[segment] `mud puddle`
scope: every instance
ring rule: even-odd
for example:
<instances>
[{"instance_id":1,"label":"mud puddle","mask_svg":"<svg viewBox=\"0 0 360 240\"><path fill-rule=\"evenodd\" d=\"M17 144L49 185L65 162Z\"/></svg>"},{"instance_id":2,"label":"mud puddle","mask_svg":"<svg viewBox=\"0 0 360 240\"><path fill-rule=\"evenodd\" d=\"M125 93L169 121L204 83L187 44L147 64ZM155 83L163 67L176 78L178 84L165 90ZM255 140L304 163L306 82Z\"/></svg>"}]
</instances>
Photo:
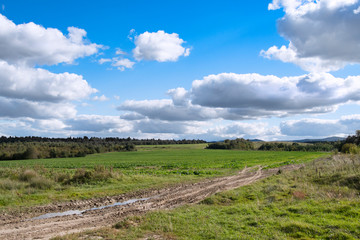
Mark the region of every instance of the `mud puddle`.
<instances>
[{"instance_id":1,"label":"mud puddle","mask_svg":"<svg viewBox=\"0 0 360 240\"><path fill-rule=\"evenodd\" d=\"M113 204L99 207L89 208L91 209L79 210L71 210L63 212L48 213L46 214L40 215L40 216L29 219L30 221L33 220L47 219L50 218L66 216L75 215L81 215L86 212L98 210L102 210L102 209L114 207L118 206L122 206L131 204L136 202L149 200L151 198L143 198L139 199L131 199L124 202L117 202Z\"/></svg>"}]
</instances>

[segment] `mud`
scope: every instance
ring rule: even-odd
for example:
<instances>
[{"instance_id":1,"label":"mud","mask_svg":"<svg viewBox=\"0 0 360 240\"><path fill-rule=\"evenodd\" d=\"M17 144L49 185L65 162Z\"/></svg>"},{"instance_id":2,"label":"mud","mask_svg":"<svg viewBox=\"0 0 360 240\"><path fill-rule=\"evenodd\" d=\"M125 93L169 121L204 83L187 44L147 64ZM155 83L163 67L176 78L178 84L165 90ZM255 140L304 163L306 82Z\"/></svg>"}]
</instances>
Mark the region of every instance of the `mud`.
<instances>
[{"instance_id":1,"label":"mud","mask_svg":"<svg viewBox=\"0 0 360 240\"><path fill-rule=\"evenodd\" d=\"M0 215L0 239L48 239L57 236L107 226L114 224L127 216L141 214L154 210L174 208L186 204L192 204L197 203L209 196L221 191L233 189L241 186L248 185L256 181L278 173L279 170L284 171L295 170L301 167L301 165L289 165L284 167L265 170L258 168L246 168L236 175L205 180L197 183L186 184L182 184L169 188L157 190L149 190L130 194L80 201L73 201L65 203L49 205L26 209L16 212ZM75 214L61 214L65 212Z\"/></svg>"}]
</instances>

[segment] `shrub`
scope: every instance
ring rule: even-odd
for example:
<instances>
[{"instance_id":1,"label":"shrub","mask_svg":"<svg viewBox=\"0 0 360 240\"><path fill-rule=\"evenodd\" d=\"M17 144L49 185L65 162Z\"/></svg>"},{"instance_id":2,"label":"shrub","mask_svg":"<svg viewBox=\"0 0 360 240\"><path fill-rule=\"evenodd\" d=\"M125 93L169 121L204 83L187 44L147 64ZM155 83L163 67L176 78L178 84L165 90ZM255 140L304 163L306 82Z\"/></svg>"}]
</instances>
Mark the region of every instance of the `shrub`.
<instances>
[{"instance_id":1,"label":"shrub","mask_svg":"<svg viewBox=\"0 0 360 240\"><path fill-rule=\"evenodd\" d=\"M62 183L67 181L71 178L70 177L69 173L65 173L61 172L62 173L55 173L54 176L54 181L57 182Z\"/></svg>"},{"instance_id":2,"label":"shrub","mask_svg":"<svg viewBox=\"0 0 360 240\"><path fill-rule=\"evenodd\" d=\"M90 181L92 178L93 173L90 171L86 170L82 168L78 169L77 169L75 173L72 177L72 178L67 181L67 183L75 183L82 184L90 182Z\"/></svg>"},{"instance_id":3,"label":"shrub","mask_svg":"<svg viewBox=\"0 0 360 240\"><path fill-rule=\"evenodd\" d=\"M25 169L24 171L19 174L19 180L23 181L28 182L33 178L38 177L38 175L34 170L30 169Z\"/></svg>"},{"instance_id":4,"label":"shrub","mask_svg":"<svg viewBox=\"0 0 360 240\"><path fill-rule=\"evenodd\" d=\"M98 181L105 181L113 177L112 171L108 169L103 166L95 166L93 176L93 180Z\"/></svg>"},{"instance_id":5,"label":"shrub","mask_svg":"<svg viewBox=\"0 0 360 240\"><path fill-rule=\"evenodd\" d=\"M360 152L358 147L355 144L351 143L347 143L343 145L341 149L342 154L343 153L352 154L358 154Z\"/></svg>"}]
</instances>

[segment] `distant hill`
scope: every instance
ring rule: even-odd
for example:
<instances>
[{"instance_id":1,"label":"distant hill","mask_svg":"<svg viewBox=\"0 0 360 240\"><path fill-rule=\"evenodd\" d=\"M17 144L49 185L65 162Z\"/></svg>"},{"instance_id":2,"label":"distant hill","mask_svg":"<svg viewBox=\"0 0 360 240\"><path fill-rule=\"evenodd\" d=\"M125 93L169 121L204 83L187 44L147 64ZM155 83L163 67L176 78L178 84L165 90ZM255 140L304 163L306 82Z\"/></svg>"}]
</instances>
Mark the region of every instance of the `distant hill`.
<instances>
[{"instance_id":1,"label":"distant hill","mask_svg":"<svg viewBox=\"0 0 360 240\"><path fill-rule=\"evenodd\" d=\"M339 137L327 137L329 138L317 139L311 139L295 140L289 142L305 143L309 143L322 142L330 142L341 141L345 140L345 138Z\"/></svg>"},{"instance_id":2,"label":"distant hill","mask_svg":"<svg viewBox=\"0 0 360 240\"><path fill-rule=\"evenodd\" d=\"M259 139L249 139L249 141L254 142L265 142L263 140Z\"/></svg>"}]
</instances>

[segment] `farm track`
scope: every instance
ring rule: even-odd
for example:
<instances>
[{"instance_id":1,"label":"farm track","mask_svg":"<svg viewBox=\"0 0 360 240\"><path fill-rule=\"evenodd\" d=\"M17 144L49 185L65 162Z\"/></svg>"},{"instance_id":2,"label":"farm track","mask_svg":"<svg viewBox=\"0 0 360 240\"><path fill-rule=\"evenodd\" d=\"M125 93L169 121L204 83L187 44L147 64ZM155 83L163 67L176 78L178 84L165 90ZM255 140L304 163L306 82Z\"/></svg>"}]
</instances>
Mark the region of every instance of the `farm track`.
<instances>
[{"instance_id":1,"label":"farm track","mask_svg":"<svg viewBox=\"0 0 360 240\"><path fill-rule=\"evenodd\" d=\"M299 169L302 165L289 165L278 168L265 170L252 168L246 168L236 175L205 180L197 183L187 184L181 184L174 187L166 188L159 190L150 190L131 194L80 201L73 201L66 203L36 207L21 212L4 214L0 214L0 239L14 240L25 239L48 239L57 236L111 225L130 215L137 215L145 213L149 211L174 208L186 204L192 204L197 203L209 196L221 191L233 189L242 186L248 185L256 181L275 174L280 170L287 171ZM140 199L143 198L149 198L149 199L121 206L111 207L98 210L85 211L82 215L74 215L35 220L31 220L31 218L50 212L61 212L69 210L80 210L109 205L118 202L123 202L132 199Z\"/></svg>"}]
</instances>

